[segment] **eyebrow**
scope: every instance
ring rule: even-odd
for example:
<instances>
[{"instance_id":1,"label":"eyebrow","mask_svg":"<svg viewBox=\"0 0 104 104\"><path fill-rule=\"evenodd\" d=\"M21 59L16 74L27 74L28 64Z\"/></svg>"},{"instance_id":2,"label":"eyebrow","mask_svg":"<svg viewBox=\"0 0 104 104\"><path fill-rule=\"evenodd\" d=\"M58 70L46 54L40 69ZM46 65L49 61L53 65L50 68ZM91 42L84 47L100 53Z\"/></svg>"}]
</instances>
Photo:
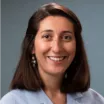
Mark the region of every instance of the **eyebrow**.
<instances>
[{"instance_id":1,"label":"eyebrow","mask_svg":"<svg viewBox=\"0 0 104 104\"><path fill-rule=\"evenodd\" d=\"M40 33L47 32L53 32L53 30L47 29L48 30L44 30Z\"/></svg>"},{"instance_id":2,"label":"eyebrow","mask_svg":"<svg viewBox=\"0 0 104 104\"><path fill-rule=\"evenodd\" d=\"M72 34L73 32L69 30L65 30L60 33L68 33ZM47 29L48 30L44 30L40 33L47 32L53 32L53 30Z\"/></svg>"}]
</instances>

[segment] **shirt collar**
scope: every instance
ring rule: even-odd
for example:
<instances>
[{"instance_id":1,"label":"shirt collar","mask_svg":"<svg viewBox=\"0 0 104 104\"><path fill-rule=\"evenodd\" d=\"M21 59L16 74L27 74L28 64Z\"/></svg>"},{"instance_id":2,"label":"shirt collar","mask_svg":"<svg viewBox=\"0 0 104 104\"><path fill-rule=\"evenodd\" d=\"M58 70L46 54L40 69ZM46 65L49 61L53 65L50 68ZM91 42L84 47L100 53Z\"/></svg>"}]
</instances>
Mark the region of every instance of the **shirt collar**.
<instances>
[{"instance_id":1,"label":"shirt collar","mask_svg":"<svg viewBox=\"0 0 104 104\"><path fill-rule=\"evenodd\" d=\"M75 99L77 99L83 97L83 94L85 93L78 92L74 94L71 94L71 96Z\"/></svg>"},{"instance_id":2,"label":"shirt collar","mask_svg":"<svg viewBox=\"0 0 104 104\"><path fill-rule=\"evenodd\" d=\"M71 94L67 94L67 104L71 104L69 103L74 104L81 104L77 102L77 99L83 97L83 94L85 93L78 92L77 93ZM43 90L41 90L36 94L38 94L39 102L39 104L54 104L52 102L48 97Z\"/></svg>"},{"instance_id":3,"label":"shirt collar","mask_svg":"<svg viewBox=\"0 0 104 104\"><path fill-rule=\"evenodd\" d=\"M82 104L77 100L82 97L83 97L83 93L78 92L78 93L71 94L67 94L67 104Z\"/></svg>"}]
</instances>

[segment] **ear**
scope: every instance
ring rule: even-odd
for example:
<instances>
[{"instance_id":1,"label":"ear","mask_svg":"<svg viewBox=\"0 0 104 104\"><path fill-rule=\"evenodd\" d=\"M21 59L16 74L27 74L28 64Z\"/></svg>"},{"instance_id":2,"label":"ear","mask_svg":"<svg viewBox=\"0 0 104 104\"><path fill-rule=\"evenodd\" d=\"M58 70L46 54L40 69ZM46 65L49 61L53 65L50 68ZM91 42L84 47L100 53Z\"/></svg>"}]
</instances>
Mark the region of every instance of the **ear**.
<instances>
[{"instance_id":1,"label":"ear","mask_svg":"<svg viewBox=\"0 0 104 104\"><path fill-rule=\"evenodd\" d=\"M35 49L33 47L32 54L35 54Z\"/></svg>"}]
</instances>

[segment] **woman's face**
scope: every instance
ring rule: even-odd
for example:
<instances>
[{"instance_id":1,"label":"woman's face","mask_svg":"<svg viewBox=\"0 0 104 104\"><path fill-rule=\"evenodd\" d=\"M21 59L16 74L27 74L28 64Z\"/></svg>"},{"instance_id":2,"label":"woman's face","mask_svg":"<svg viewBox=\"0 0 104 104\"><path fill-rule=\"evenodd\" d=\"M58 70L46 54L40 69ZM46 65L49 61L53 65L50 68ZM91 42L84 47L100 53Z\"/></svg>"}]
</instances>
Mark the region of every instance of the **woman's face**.
<instances>
[{"instance_id":1,"label":"woman's face","mask_svg":"<svg viewBox=\"0 0 104 104\"><path fill-rule=\"evenodd\" d=\"M36 56L37 61L38 65L39 72L44 75L46 74L51 75L63 75L66 70L70 65L73 60L74 56L75 58L76 48L76 42L74 34L74 27L72 23L67 18L60 16L48 16L40 22L39 30L38 31L35 38L34 43L34 47L33 52Z\"/></svg>"}]
</instances>

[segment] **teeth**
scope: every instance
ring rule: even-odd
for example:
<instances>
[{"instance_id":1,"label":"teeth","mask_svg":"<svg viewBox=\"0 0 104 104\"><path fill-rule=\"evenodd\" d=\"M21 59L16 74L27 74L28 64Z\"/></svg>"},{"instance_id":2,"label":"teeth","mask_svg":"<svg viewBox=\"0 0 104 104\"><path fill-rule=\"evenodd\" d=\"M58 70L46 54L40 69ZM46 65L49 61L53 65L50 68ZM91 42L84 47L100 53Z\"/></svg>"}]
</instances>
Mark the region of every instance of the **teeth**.
<instances>
[{"instance_id":1,"label":"teeth","mask_svg":"<svg viewBox=\"0 0 104 104\"><path fill-rule=\"evenodd\" d=\"M63 57L57 57L59 58L54 57L50 57L48 58L54 61L60 61L64 59L64 55Z\"/></svg>"}]
</instances>

